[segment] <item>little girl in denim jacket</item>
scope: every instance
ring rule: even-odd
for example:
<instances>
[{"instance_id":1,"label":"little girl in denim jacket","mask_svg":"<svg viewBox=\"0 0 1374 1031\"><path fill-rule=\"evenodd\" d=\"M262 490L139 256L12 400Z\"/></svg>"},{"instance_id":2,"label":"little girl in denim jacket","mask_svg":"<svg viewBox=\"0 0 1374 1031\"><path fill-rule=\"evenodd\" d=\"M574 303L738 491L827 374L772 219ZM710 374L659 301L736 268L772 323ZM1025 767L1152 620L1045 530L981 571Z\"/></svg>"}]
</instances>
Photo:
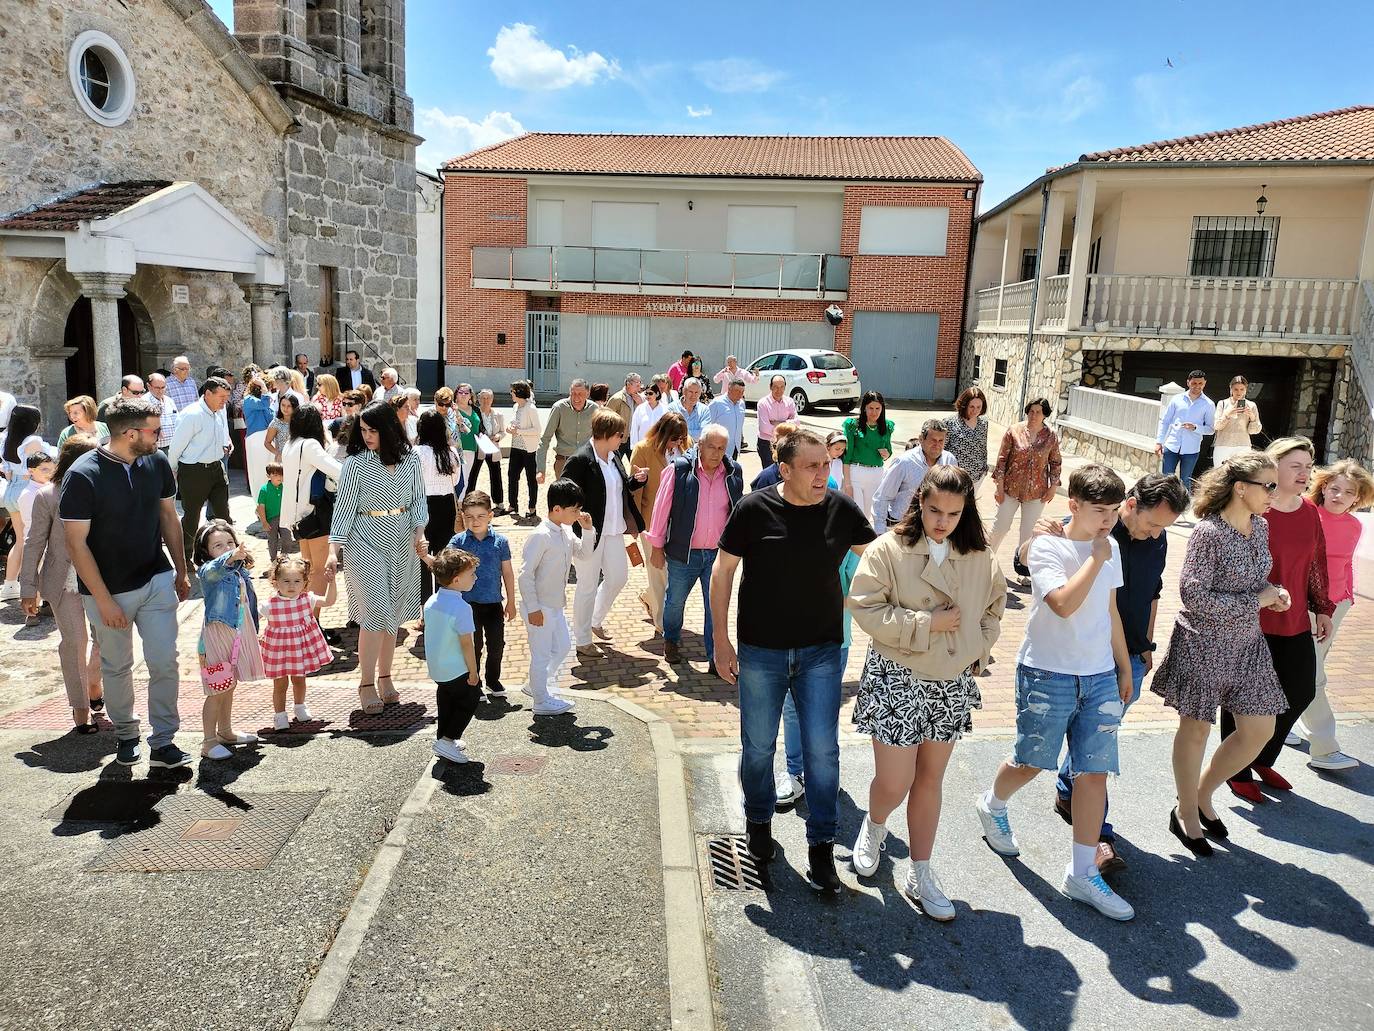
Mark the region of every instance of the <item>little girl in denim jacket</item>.
<instances>
[{"instance_id":1,"label":"little girl in denim jacket","mask_svg":"<svg viewBox=\"0 0 1374 1031\"><path fill-rule=\"evenodd\" d=\"M196 537L192 556L204 597L204 623L198 647L204 693L202 757L225 760L233 754L225 745L249 745L258 742L256 734L235 732L232 727L233 690L239 682L266 679L258 641L257 601L251 576L252 558L230 524L222 520L213 520L201 528Z\"/></svg>"}]
</instances>

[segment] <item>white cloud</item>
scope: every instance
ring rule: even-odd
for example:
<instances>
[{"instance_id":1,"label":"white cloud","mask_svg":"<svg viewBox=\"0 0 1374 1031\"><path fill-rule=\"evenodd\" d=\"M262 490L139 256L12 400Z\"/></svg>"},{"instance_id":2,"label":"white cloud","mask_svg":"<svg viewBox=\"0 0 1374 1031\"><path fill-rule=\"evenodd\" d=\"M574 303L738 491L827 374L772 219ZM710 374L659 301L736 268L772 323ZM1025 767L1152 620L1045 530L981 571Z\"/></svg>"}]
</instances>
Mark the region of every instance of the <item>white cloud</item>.
<instances>
[{"instance_id":1,"label":"white cloud","mask_svg":"<svg viewBox=\"0 0 1374 1031\"><path fill-rule=\"evenodd\" d=\"M718 60L700 62L694 66L694 71L702 83L716 92L727 93L762 92L769 89L784 77L784 73L745 58L727 58Z\"/></svg>"},{"instance_id":2,"label":"white cloud","mask_svg":"<svg viewBox=\"0 0 1374 1031\"><path fill-rule=\"evenodd\" d=\"M566 53L551 46L541 39L533 26L523 22L501 27L492 46L487 51L495 77L505 87L532 90L557 90L576 85L590 85L603 77L612 78L619 74L619 64L594 51L585 54L569 44Z\"/></svg>"},{"instance_id":3,"label":"white cloud","mask_svg":"<svg viewBox=\"0 0 1374 1031\"><path fill-rule=\"evenodd\" d=\"M1208 129L1207 119L1199 114L1194 106L1194 97L1197 84L1190 81L1185 72L1175 69L1168 72L1144 73L1136 76L1130 81L1137 111L1160 137L1175 137Z\"/></svg>"},{"instance_id":4,"label":"white cloud","mask_svg":"<svg viewBox=\"0 0 1374 1031\"><path fill-rule=\"evenodd\" d=\"M1024 73L1014 82L995 85L988 91L992 99L986 113L990 122L1001 127L1052 126L1069 125L1102 106L1106 96L1106 87L1095 74L1088 59L1080 55L1070 55L1046 67Z\"/></svg>"},{"instance_id":5,"label":"white cloud","mask_svg":"<svg viewBox=\"0 0 1374 1031\"><path fill-rule=\"evenodd\" d=\"M699 109L688 103L686 108L688 116L694 119L708 117L713 114L712 108L708 105Z\"/></svg>"},{"instance_id":6,"label":"white cloud","mask_svg":"<svg viewBox=\"0 0 1374 1031\"><path fill-rule=\"evenodd\" d=\"M421 170L431 171L446 161L462 154L523 134L526 130L510 112L492 112L480 121L474 121L461 114L449 114L437 107L416 111L416 131L425 137L425 143L417 150L416 163Z\"/></svg>"}]
</instances>

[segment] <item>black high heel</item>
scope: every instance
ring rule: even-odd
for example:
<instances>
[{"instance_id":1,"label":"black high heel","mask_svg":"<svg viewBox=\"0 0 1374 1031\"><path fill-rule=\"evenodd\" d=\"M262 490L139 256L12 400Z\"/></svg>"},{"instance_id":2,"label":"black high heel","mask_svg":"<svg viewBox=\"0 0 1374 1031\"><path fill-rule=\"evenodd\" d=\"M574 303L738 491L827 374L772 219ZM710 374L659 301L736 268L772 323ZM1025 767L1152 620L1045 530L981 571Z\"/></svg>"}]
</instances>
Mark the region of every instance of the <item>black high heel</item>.
<instances>
[{"instance_id":1,"label":"black high heel","mask_svg":"<svg viewBox=\"0 0 1374 1031\"><path fill-rule=\"evenodd\" d=\"M1212 847L1205 837L1192 838L1187 835L1178 819L1177 809L1173 808L1170 813L1169 822L1169 831L1194 855L1200 857L1210 857L1213 853Z\"/></svg>"},{"instance_id":2,"label":"black high heel","mask_svg":"<svg viewBox=\"0 0 1374 1031\"><path fill-rule=\"evenodd\" d=\"M1218 839L1227 839L1229 835L1228 829L1220 818L1209 818L1199 810L1198 814L1200 822L1206 834Z\"/></svg>"}]
</instances>

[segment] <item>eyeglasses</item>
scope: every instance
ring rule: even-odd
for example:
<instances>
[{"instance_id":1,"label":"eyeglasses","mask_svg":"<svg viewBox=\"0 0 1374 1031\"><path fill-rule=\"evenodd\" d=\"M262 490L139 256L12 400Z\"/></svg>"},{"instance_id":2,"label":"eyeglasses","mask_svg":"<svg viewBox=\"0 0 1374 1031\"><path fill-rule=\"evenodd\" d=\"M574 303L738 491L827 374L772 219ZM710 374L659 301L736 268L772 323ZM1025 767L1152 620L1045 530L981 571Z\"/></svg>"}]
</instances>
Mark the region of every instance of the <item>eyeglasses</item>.
<instances>
[{"instance_id":1,"label":"eyeglasses","mask_svg":"<svg viewBox=\"0 0 1374 1031\"><path fill-rule=\"evenodd\" d=\"M1279 485L1275 482L1267 482L1248 480L1238 481L1243 483L1260 486L1266 489L1269 494L1275 493Z\"/></svg>"},{"instance_id":2,"label":"eyeglasses","mask_svg":"<svg viewBox=\"0 0 1374 1031\"><path fill-rule=\"evenodd\" d=\"M473 392L469 389L465 388L460 388L455 392L460 395L469 395Z\"/></svg>"},{"instance_id":3,"label":"eyeglasses","mask_svg":"<svg viewBox=\"0 0 1374 1031\"><path fill-rule=\"evenodd\" d=\"M436 408L450 408L450 402L435 402Z\"/></svg>"},{"instance_id":4,"label":"eyeglasses","mask_svg":"<svg viewBox=\"0 0 1374 1031\"><path fill-rule=\"evenodd\" d=\"M147 393L146 389L144 390L131 390L130 393L133 396L142 396Z\"/></svg>"}]
</instances>

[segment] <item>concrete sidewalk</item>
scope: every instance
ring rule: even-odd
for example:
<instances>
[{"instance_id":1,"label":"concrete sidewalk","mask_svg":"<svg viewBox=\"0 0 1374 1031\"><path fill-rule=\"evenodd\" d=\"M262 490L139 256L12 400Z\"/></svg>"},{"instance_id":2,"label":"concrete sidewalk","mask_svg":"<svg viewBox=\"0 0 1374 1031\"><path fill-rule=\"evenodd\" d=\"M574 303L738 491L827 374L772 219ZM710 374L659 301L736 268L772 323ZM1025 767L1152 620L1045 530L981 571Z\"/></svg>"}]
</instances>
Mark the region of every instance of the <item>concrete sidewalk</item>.
<instances>
[{"instance_id":1,"label":"concrete sidewalk","mask_svg":"<svg viewBox=\"0 0 1374 1031\"><path fill-rule=\"evenodd\" d=\"M1169 733L1139 731L1122 734L1122 777L1111 782L1112 816L1128 866L1113 882L1138 911L1134 922L1119 925L1058 894L1070 842L1069 830L1051 810L1053 783L1045 774L1012 800L1012 820L1023 850L1019 859L1002 860L985 845L971 803L1011 748L1010 738L966 741L956 747L945 785L944 815L932 863L959 915L945 926L922 916L900 893L908 869L904 809L893 814L883 863L873 878L858 879L846 860L866 804L873 759L867 743L842 748L839 865L846 891L837 902L818 899L805 882L806 846L801 814L778 814L773 824L783 852L775 863L773 892L704 889L723 1028L887 1030L896 1027L1069 1029L1150 1027L1267 1029L1368 1027L1374 1010L1374 988L1362 972L1374 966L1374 877L1374 770L1366 766L1345 775L1318 775L1290 748L1279 762L1297 789L1257 808L1219 794L1219 810L1232 835L1210 860L1193 859L1166 830L1172 791ZM689 760L697 832L700 836L742 833L735 754L697 754ZM1362 755L1374 746L1374 724L1347 724L1342 733Z\"/></svg>"}]
</instances>

